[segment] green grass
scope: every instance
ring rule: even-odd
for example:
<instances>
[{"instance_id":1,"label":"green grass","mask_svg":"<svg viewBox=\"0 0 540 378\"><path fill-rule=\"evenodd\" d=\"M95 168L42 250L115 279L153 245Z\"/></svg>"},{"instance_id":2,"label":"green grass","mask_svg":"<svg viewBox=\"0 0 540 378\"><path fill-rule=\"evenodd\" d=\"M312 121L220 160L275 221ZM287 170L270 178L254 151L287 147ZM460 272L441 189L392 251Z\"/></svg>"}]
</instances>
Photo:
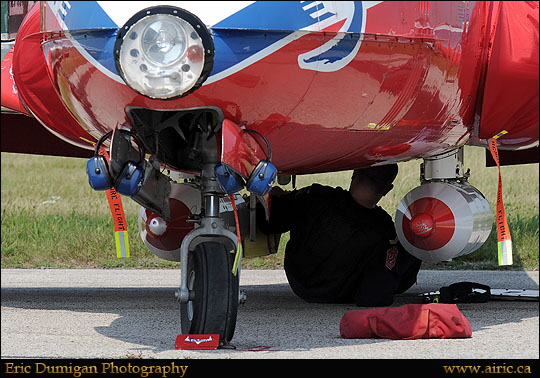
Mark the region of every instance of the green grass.
<instances>
[{"instance_id":1,"label":"green grass","mask_svg":"<svg viewBox=\"0 0 540 378\"><path fill-rule=\"evenodd\" d=\"M104 192L96 192L89 187L85 171L86 159L1 153L1 225L2 249L1 262L3 268L66 267L99 267L106 268L123 267L127 268L178 267L178 263L172 263L155 257L144 245L139 236L137 225L138 204L127 198L122 199L129 227L131 259L117 259L113 235L113 224ZM502 167L503 196L514 248L514 265L510 267L497 267L497 236L494 228L486 244L470 255L458 258L449 263L424 264L424 268L511 269L537 270L539 243L538 203L539 175L538 164ZM494 211L498 176L496 167L485 168L484 150L480 148L465 147L465 167L471 169L470 183L486 196ZM414 160L400 164L400 171L393 190L380 203L393 217L397 206L405 194L419 184L419 165L422 160ZM299 176L297 180L297 187L303 187L314 182L347 188L349 184L351 171ZM242 260L244 268L282 268L284 246L289 237L286 233L282 238L278 254Z\"/></svg>"},{"instance_id":2,"label":"green grass","mask_svg":"<svg viewBox=\"0 0 540 378\"><path fill-rule=\"evenodd\" d=\"M92 190L89 185L85 170L86 159L2 153L1 157L2 179L1 183L2 221L1 227L2 237L2 267L32 268L37 267L100 267L104 268L125 267L138 267L143 268L179 266L156 257L142 244L137 227L137 216L140 206L128 198L122 199L129 229L131 258L127 259L116 259L113 224L105 193Z\"/></svg>"},{"instance_id":3,"label":"green grass","mask_svg":"<svg viewBox=\"0 0 540 378\"><path fill-rule=\"evenodd\" d=\"M174 264L158 259L146 249L139 237L135 227L131 229L130 242L131 258L125 259L116 258L112 221L105 217L99 217L73 213L74 214L41 215L31 220L28 215L22 214L14 215L9 217L2 215L2 267L23 267L27 268L42 267L88 267L119 268L136 267L145 268L174 266ZM137 218L132 216L127 218L129 224L136 225Z\"/></svg>"}]
</instances>

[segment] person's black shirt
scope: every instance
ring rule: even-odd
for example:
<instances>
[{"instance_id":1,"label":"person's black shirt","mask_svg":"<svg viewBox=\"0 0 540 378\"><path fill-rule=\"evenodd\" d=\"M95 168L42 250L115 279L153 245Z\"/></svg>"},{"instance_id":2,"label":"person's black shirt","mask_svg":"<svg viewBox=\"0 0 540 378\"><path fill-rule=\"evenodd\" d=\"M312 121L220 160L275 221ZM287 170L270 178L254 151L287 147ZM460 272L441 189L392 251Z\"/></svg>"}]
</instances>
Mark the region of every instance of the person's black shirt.
<instances>
[{"instance_id":1,"label":"person's black shirt","mask_svg":"<svg viewBox=\"0 0 540 378\"><path fill-rule=\"evenodd\" d=\"M290 239L286 246L284 266L290 286L297 295L309 302L328 303L355 303L360 306L384 306L392 304L394 294L404 292L415 282L420 265L420 261L405 251L398 241L392 219L379 205L371 209L362 206L355 202L349 192L343 189L314 184L308 187L272 197L269 223L260 218L259 225L264 233L282 233L290 231Z\"/></svg>"}]
</instances>

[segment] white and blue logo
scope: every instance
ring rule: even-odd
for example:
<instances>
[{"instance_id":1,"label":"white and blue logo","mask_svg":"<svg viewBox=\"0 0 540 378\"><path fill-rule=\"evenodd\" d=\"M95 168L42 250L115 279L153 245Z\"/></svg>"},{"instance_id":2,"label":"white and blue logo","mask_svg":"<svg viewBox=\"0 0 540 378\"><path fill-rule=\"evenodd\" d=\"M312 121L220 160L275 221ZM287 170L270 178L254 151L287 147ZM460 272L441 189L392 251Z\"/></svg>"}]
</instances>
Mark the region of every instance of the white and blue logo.
<instances>
[{"instance_id":1,"label":"white and blue logo","mask_svg":"<svg viewBox=\"0 0 540 378\"><path fill-rule=\"evenodd\" d=\"M225 60L216 62L212 74L214 81L231 73L236 72L249 65L271 54L291 42L313 31L326 31L338 32L335 37L315 50L301 54L298 58L298 64L300 68L325 72L333 72L345 67L356 55L360 46L364 23L364 14L362 2L306 1L293 2L269 1L258 1L221 21L214 25L212 29L217 35L222 37L220 41L216 41L216 56L221 52L235 53L236 60ZM246 38L247 30L253 31L259 38Z\"/></svg>"}]
</instances>

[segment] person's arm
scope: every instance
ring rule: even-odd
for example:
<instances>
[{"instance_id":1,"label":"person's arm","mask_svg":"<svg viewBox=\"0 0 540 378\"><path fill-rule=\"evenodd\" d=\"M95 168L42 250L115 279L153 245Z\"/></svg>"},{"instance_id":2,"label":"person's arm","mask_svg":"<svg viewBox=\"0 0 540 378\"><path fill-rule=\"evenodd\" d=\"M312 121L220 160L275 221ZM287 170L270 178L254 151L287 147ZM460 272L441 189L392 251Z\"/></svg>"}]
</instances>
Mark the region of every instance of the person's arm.
<instances>
[{"instance_id":1,"label":"person's arm","mask_svg":"<svg viewBox=\"0 0 540 378\"><path fill-rule=\"evenodd\" d=\"M287 232L289 231L294 210L294 191L290 192L284 190L279 187L274 187L270 192L270 200L269 204L270 216L268 220L266 218L264 214L264 209L260 208L257 211L257 226L264 234L275 234Z\"/></svg>"},{"instance_id":2,"label":"person's arm","mask_svg":"<svg viewBox=\"0 0 540 378\"><path fill-rule=\"evenodd\" d=\"M407 252L398 241L398 244L383 243L384 247L378 251L376 256L367 264L363 277L355 297L355 301L357 305L362 306L374 307L379 306L388 306L392 304L394 295L404 292L410 288L416 281L419 270L421 266L421 261Z\"/></svg>"},{"instance_id":3,"label":"person's arm","mask_svg":"<svg viewBox=\"0 0 540 378\"><path fill-rule=\"evenodd\" d=\"M365 246L370 245L370 256L364 267L362 276L355 297L355 303L359 306L373 307L384 306L390 306L393 302L393 297L399 286L399 275L395 274L397 270L396 266L398 257L403 250L399 244L393 243L389 240L395 240L395 233L393 223L391 217L385 213L380 212L371 220L372 231L368 237L366 234L366 241Z\"/></svg>"},{"instance_id":4,"label":"person's arm","mask_svg":"<svg viewBox=\"0 0 540 378\"><path fill-rule=\"evenodd\" d=\"M393 302L393 297L395 292L398 287L398 283L394 274L385 267L385 256L379 253L367 264L354 299L357 306L373 307L386 306L390 306Z\"/></svg>"},{"instance_id":5,"label":"person's arm","mask_svg":"<svg viewBox=\"0 0 540 378\"><path fill-rule=\"evenodd\" d=\"M302 207L306 200L311 196L310 191L317 185L313 185L291 191L286 191L279 187L274 187L270 192L270 215L269 220L265 220L264 211L258 211L257 221L258 226L263 233L270 234L289 232L293 224L299 213L303 211Z\"/></svg>"}]
</instances>

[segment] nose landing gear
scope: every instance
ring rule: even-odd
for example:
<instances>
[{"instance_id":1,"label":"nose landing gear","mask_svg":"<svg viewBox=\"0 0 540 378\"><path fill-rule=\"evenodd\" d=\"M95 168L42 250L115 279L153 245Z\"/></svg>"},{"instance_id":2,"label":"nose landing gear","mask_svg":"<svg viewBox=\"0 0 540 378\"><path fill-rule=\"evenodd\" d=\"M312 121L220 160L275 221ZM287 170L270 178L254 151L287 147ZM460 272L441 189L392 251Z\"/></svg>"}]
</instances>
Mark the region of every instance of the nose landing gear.
<instances>
[{"instance_id":1,"label":"nose landing gear","mask_svg":"<svg viewBox=\"0 0 540 378\"><path fill-rule=\"evenodd\" d=\"M201 178L202 211L198 226L183 239L180 249L181 271L181 285L177 293L177 298L180 302L181 322L182 333L189 334L220 334L221 344L228 344L234 335L239 299L239 272L233 272L233 265L238 241L236 235L225 227L224 221L220 218L219 199L223 195L216 180L214 168L216 163L208 163L203 168Z\"/></svg>"}]
</instances>

